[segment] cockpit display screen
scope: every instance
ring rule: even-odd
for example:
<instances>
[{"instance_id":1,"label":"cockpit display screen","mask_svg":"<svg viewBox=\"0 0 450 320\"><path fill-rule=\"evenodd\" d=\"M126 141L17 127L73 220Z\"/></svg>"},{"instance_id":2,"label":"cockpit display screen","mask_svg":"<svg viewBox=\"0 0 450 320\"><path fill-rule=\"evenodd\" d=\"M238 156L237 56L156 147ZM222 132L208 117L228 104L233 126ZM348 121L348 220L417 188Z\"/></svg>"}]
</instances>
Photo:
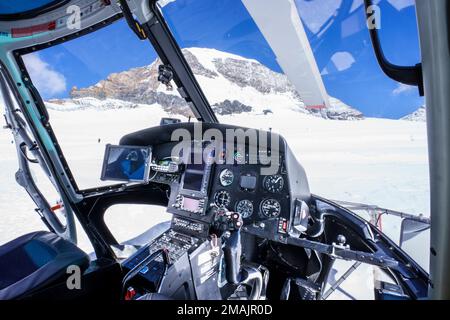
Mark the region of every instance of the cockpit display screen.
<instances>
[{"instance_id":1,"label":"cockpit display screen","mask_svg":"<svg viewBox=\"0 0 450 320\"><path fill-rule=\"evenodd\" d=\"M189 191L197 192L203 194L206 192L204 182L208 175L206 171L208 171L207 164L203 158L203 154L199 152L199 153L192 152L190 155L190 159L186 159L185 170L183 180L183 184L182 189Z\"/></svg>"},{"instance_id":2,"label":"cockpit display screen","mask_svg":"<svg viewBox=\"0 0 450 320\"><path fill-rule=\"evenodd\" d=\"M186 167L185 174L184 172L183 189L184 189L201 192L203 183L204 171L205 165L203 164L187 164Z\"/></svg>"},{"instance_id":3,"label":"cockpit display screen","mask_svg":"<svg viewBox=\"0 0 450 320\"><path fill-rule=\"evenodd\" d=\"M183 200L182 207L183 209L191 212L195 212L199 207L200 206L199 199L193 199L188 197L184 197Z\"/></svg>"},{"instance_id":4,"label":"cockpit display screen","mask_svg":"<svg viewBox=\"0 0 450 320\"><path fill-rule=\"evenodd\" d=\"M184 179L183 188L186 189L200 192L202 187L203 175L202 173L186 171L184 177Z\"/></svg>"},{"instance_id":5,"label":"cockpit display screen","mask_svg":"<svg viewBox=\"0 0 450 320\"><path fill-rule=\"evenodd\" d=\"M148 182L149 178L151 155L151 147L121 146L112 145L108 144L106 147L101 178L101 180L121 181L128 182Z\"/></svg>"}]
</instances>

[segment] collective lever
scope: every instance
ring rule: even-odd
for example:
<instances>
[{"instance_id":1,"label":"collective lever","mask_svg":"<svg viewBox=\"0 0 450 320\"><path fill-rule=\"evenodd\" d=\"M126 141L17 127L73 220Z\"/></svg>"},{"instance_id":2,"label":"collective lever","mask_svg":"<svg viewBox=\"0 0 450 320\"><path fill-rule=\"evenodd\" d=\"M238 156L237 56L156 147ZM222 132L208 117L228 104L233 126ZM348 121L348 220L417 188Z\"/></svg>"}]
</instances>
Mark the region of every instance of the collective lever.
<instances>
[{"instance_id":1,"label":"collective lever","mask_svg":"<svg viewBox=\"0 0 450 320\"><path fill-rule=\"evenodd\" d=\"M240 264L242 250L241 245L241 236L240 231L242 224L242 219L239 213L231 212L224 208L216 208L216 218L214 224L214 228L216 233L223 236L224 240L224 245L223 250L225 262L225 275L228 283L236 284L240 282L241 262Z\"/></svg>"},{"instance_id":2,"label":"collective lever","mask_svg":"<svg viewBox=\"0 0 450 320\"><path fill-rule=\"evenodd\" d=\"M228 283L236 285L238 284L243 285L250 286L252 290L249 296L249 300L257 300L261 297L263 290L265 290L261 271L260 269L250 265L241 266L241 255L242 251L241 238L241 228L243 223L240 214L229 211L223 208L219 208L216 212L216 220L214 226L216 231L223 235L224 241L223 251L225 262L225 277Z\"/></svg>"},{"instance_id":3,"label":"collective lever","mask_svg":"<svg viewBox=\"0 0 450 320\"><path fill-rule=\"evenodd\" d=\"M223 249L225 262L225 273L226 279L228 283L237 284L240 282L240 278L241 264L240 262L242 249L241 246L241 238L240 229L236 229L238 230L231 231L227 240L226 241Z\"/></svg>"}]
</instances>

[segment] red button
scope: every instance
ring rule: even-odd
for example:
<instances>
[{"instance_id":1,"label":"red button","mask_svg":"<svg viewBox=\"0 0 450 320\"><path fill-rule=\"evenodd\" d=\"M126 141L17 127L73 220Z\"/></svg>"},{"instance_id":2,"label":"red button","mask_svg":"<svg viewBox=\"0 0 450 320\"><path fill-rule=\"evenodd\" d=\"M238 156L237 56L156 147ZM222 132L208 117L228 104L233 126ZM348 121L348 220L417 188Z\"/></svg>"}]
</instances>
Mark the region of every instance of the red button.
<instances>
[{"instance_id":1,"label":"red button","mask_svg":"<svg viewBox=\"0 0 450 320\"><path fill-rule=\"evenodd\" d=\"M136 293L135 289L130 287L127 291L124 298L128 301L133 299L136 294Z\"/></svg>"}]
</instances>

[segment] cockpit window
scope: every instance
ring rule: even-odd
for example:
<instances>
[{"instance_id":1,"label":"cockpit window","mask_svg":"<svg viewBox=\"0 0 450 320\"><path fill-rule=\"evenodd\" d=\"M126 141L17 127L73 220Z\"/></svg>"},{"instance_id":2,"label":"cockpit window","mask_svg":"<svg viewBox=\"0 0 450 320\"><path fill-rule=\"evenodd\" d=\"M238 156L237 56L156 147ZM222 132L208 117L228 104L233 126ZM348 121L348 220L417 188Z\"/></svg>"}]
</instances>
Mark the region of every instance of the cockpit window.
<instances>
[{"instance_id":1,"label":"cockpit window","mask_svg":"<svg viewBox=\"0 0 450 320\"><path fill-rule=\"evenodd\" d=\"M385 76L377 62L371 42L368 27L379 28L382 47L388 60L397 65L416 65L420 60L414 1L378 0L371 9L381 23L373 26L367 19L363 0L303 0L272 2L273 8L267 9L270 4L252 0L185 0L181 1L160 1L160 10L186 57L220 121L235 125L278 132L284 136L307 171L312 190L328 198L370 204L416 214L429 215L429 189L425 103L417 88L398 83ZM392 217L383 217L384 231L398 242L400 227L398 221L390 224ZM314 91L329 100L308 103ZM427 261L428 251L426 241L421 250L419 261ZM311 92L309 82L323 82L322 93L319 85ZM312 65L315 69L310 76L303 76Z\"/></svg>"},{"instance_id":2,"label":"cockpit window","mask_svg":"<svg viewBox=\"0 0 450 320\"><path fill-rule=\"evenodd\" d=\"M204 84L203 89L219 115L228 115L229 109L250 110L257 114L274 112L285 104L303 113L324 114L329 118L352 117L400 119L411 114L425 103L416 88L397 83L384 75L375 58L368 31L364 3L360 0L351 1L319 0L308 1L302 0L291 1L295 6L289 9L302 20L293 19L290 23L295 28L302 28L306 34L326 90L330 98L327 108L317 105L307 105L305 95L295 96L307 83L297 85L288 70L302 63L302 49L298 47L293 59L286 64L282 56L290 53L274 49L271 39L264 31L264 27L258 19L257 12L252 12L251 0L208 1L204 0L185 0L181 1L162 1L161 10L176 39L185 52L193 53L199 62L209 70L209 78L236 86L227 90L217 90L217 86ZM393 63L401 65L416 65L420 60L414 1L381 0L373 8L373 14L380 18L379 28L383 48L388 59ZM225 107L222 102L227 99L245 104ZM262 100L250 99L249 94L252 90L261 94ZM209 82L204 73L196 73L201 84ZM186 53L186 58L193 65L192 54ZM279 38L289 38L279 30ZM268 28L276 28L275 24L267 23ZM286 39L286 49L289 43Z\"/></svg>"},{"instance_id":3,"label":"cockpit window","mask_svg":"<svg viewBox=\"0 0 450 320\"><path fill-rule=\"evenodd\" d=\"M389 60L400 65L412 65L420 61L414 1L380 0L372 8L372 14L377 14L382 25L374 25L367 19L363 1L321 0L302 0L264 3L254 0L171 0L159 2L161 12L220 122L281 133L308 173L311 190L326 198L373 205L418 215L429 216L429 173L424 99L420 97L417 88L397 83L385 76L377 63L369 37L368 27L379 27L382 45ZM192 121L194 115L172 81L165 84L158 81L161 62L147 41L139 41L124 20L74 40L22 55L23 61L50 114L50 122L79 189L95 188L110 183L100 180L106 144L116 145L124 135L160 124ZM381 229L395 240L399 241L400 224L389 223L390 218L383 216ZM424 257L428 252L426 240L421 250L415 250ZM428 260L415 257L419 262Z\"/></svg>"},{"instance_id":4,"label":"cockpit window","mask_svg":"<svg viewBox=\"0 0 450 320\"><path fill-rule=\"evenodd\" d=\"M100 30L74 40L23 55L22 58L30 77L41 96L50 115L50 122L79 189L88 189L113 183L100 180L106 144L117 145L124 135L146 128L159 125L162 118L175 118L186 123L193 115L190 108L178 92L174 84L165 85L158 81L158 68L161 62L149 42L139 41L122 19L121 20Z\"/></svg>"}]
</instances>

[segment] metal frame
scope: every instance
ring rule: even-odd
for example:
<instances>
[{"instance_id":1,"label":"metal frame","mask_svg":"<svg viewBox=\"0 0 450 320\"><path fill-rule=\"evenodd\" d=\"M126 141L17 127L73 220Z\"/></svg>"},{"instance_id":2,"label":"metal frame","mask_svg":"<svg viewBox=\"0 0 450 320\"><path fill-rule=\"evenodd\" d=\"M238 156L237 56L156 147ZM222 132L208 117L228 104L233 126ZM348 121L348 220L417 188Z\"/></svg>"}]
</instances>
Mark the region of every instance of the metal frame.
<instances>
[{"instance_id":1,"label":"metal frame","mask_svg":"<svg viewBox=\"0 0 450 320\"><path fill-rule=\"evenodd\" d=\"M443 0L416 0L416 4L422 57L424 85L426 98L430 172L431 206L431 244L430 273L431 281L429 295L430 299L450 299L450 274L448 266L450 265L450 124L450 29L450 2Z\"/></svg>"},{"instance_id":2,"label":"metal frame","mask_svg":"<svg viewBox=\"0 0 450 320\"><path fill-rule=\"evenodd\" d=\"M150 9L153 15L151 19L142 26L154 48L164 64L169 64L175 72L174 76L174 80L179 89L180 93L187 101L192 103L196 112L196 117L200 120L204 122L218 123L218 120L207 99L193 73L181 50L166 23L157 5L157 0L148 0L150 3Z\"/></svg>"},{"instance_id":3,"label":"metal frame","mask_svg":"<svg viewBox=\"0 0 450 320\"><path fill-rule=\"evenodd\" d=\"M423 57L423 68L424 86L427 97L429 126L432 206L432 286L430 291L432 298L450 298L450 274L447 269L450 261L450 199L450 147L448 142L450 137L450 110L447 105L450 100L450 83L448 14L449 6L448 2L440 0L417 0L418 15ZM180 88L182 95L194 104L199 119L208 122L218 122L182 53L156 5L156 0L148 0L152 17L141 26L164 63L172 66L176 74L175 81ZM20 99L24 115L37 139L40 154L61 190L61 196L74 200L71 196L72 187L66 184L67 176L62 177L68 170L55 155L59 155L63 159L62 153L53 154L49 148L49 141L43 141L49 137L54 149L57 144L50 127L45 127L43 122L39 123L36 116L42 120L42 110L38 108L39 101L34 99L29 89L24 86L24 73L20 73L21 79L17 73L11 77L12 83L20 84L22 88L15 88ZM86 230L92 241L98 240L97 246L103 246L106 255L108 250L101 235L87 223ZM12 55L4 56L10 68L16 70L17 66ZM56 42L52 40L29 48L30 52L41 46ZM323 251L327 253L334 248L324 247ZM298 245L316 245L313 243L296 243ZM83 225L88 221L88 217L83 217ZM73 34L73 38L82 35L78 32ZM19 158L23 159L23 154L20 150ZM94 31L93 27L89 27L89 32ZM99 255L102 248L98 247ZM342 251L345 257L350 258ZM78 202L84 197L79 197ZM101 20L99 27L103 25Z\"/></svg>"},{"instance_id":4,"label":"metal frame","mask_svg":"<svg viewBox=\"0 0 450 320\"><path fill-rule=\"evenodd\" d=\"M385 56L382 48L377 28L373 28L369 30L371 40L374 50L376 58L381 68L386 75L390 78L401 83L409 85L417 86L419 90L419 93L422 97L424 94L424 89L422 73L422 66L419 62L416 66L400 66L392 64ZM364 0L367 19L371 18L370 14L369 9L374 5L373 0ZM377 21L374 22L377 24Z\"/></svg>"},{"instance_id":5,"label":"metal frame","mask_svg":"<svg viewBox=\"0 0 450 320\"><path fill-rule=\"evenodd\" d=\"M199 121L217 123L217 118L186 60L170 31L165 21L156 5L157 0L140 0L141 3L147 1L151 7L152 16L151 20L142 26L144 31L158 55L164 64L170 64L174 71L174 80L179 88L180 93L187 101ZM61 150L51 127L48 123L48 114L44 111L46 110L38 91L34 88L24 64L21 58L22 55L33 52L69 41L95 31L112 23L121 18L119 14L100 21L94 25L77 32L47 42L18 49L14 51L16 62L19 67L23 81L39 112L42 122L45 126L48 133L51 137L65 172L65 176L73 187L73 192L84 194L88 191L100 192L103 190L111 190L112 186L95 188L91 190L81 190L79 189ZM128 10L124 10L124 14L130 13L129 7ZM123 188L123 185L118 185L117 188Z\"/></svg>"},{"instance_id":6,"label":"metal frame","mask_svg":"<svg viewBox=\"0 0 450 320\"><path fill-rule=\"evenodd\" d=\"M36 185L30 170L29 163L30 162L39 164L60 195L64 203L68 203L65 193L61 190L60 186L52 172L53 171L41 150L40 146L28 135L24 121L17 113L21 110L15 110L13 101L11 95L13 89L10 84L10 80L2 63L0 63L0 86L5 102L5 119L8 127L12 130L17 152L19 164L19 168L16 174L16 182L25 189L37 206L36 211L40 216L45 225L53 232L64 238L76 243L77 242L76 227L74 220L74 215L70 206L65 205L66 219L66 226L62 225L52 210L49 204ZM34 159L30 159L27 155L27 150L33 154Z\"/></svg>"},{"instance_id":7,"label":"metal frame","mask_svg":"<svg viewBox=\"0 0 450 320\"><path fill-rule=\"evenodd\" d=\"M79 190L53 131L50 125L48 115L39 94L32 83L22 60L21 55L59 44L82 36L95 31L120 19L123 15L115 4L111 4L102 11L87 17L86 27L82 31L58 30L53 33L44 33L37 37L25 38L13 43L5 43L3 47L3 53L0 58L7 68L3 68L10 83L15 85L11 86L13 90L25 119L36 140L39 155L43 157L50 170L59 190L70 220L68 220L69 228L64 230L51 226L51 216L46 214L41 215L51 230L57 231L61 235L76 242L75 224L73 218L73 213L77 215L93 245L98 257L113 257L114 255L103 238L104 234L100 235L98 230L92 227L88 216L89 212L86 206L87 197L93 198L95 202L105 194L110 194L114 192L126 192L128 187L123 184L96 188L88 190ZM215 115L205 97L179 47L164 22L157 19L150 13L151 21L145 27L151 41L160 57L164 63L172 64L175 73L174 80L181 89L181 94L190 104L199 121L217 122ZM27 175L21 175L30 189L32 184ZM88 3L90 0L76 0L80 3ZM138 2L151 4L149 0L141 0ZM19 21L12 21L13 26L20 25ZM56 10L65 11L65 5ZM29 194L39 195L35 191ZM1 26L7 22L0 21ZM40 21L43 17L34 18ZM155 11L159 10L154 6Z\"/></svg>"}]
</instances>

